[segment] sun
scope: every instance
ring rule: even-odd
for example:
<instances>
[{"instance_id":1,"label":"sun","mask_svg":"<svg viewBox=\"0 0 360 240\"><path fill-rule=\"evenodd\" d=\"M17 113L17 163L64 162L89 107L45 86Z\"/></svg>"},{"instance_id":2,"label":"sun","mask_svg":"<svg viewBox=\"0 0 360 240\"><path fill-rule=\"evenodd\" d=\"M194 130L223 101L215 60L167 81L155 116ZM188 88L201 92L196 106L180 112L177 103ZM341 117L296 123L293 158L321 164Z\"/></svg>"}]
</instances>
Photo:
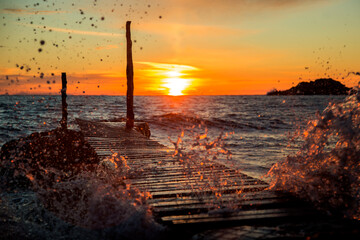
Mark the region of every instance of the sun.
<instances>
[{"instance_id":1,"label":"sun","mask_svg":"<svg viewBox=\"0 0 360 240\"><path fill-rule=\"evenodd\" d=\"M151 62L138 62L141 64L147 65L151 67L151 68L143 70L147 73L147 76L152 77L159 81L158 89L164 92L164 94L174 96L178 96L185 95L184 91L188 89L190 85L194 89L193 85L197 78L195 78L193 73L199 70L199 68L193 66L176 64L159 63Z\"/></svg>"},{"instance_id":2,"label":"sun","mask_svg":"<svg viewBox=\"0 0 360 240\"><path fill-rule=\"evenodd\" d=\"M162 85L170 90L169 91L168 95L177 96L184 95L182 91L189 85L189 80L178 77L173 77L175 78L168 78L163 81L166 82Z\"/></svg>"},{"instance_id":3,"label":"sun","mask_svg":"<svg viewBox=\"0 0 360 240\"><path fill-rule=\"evenodd\" d=\"M166 78L162 81L164 81L163 87L170 89L169 90L168 96L169 95L175 96L184 95L182 91L187 87L189 86L189 80L181 77L186 75L179 70L171 70L166 72L165 71Z\"/></svg>"}]
</instances>

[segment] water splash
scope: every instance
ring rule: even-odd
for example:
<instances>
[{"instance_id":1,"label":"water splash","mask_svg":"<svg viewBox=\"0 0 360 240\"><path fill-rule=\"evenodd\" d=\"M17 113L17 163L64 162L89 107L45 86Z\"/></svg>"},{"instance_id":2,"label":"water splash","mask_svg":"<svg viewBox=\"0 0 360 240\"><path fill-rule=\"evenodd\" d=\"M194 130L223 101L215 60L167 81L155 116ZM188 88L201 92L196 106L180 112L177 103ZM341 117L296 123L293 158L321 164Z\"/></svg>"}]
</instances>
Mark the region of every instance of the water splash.
<instances>
[{"instance_id":1,"label":"water splash","mask_svg":"<svg viewBox=\"0 0 360 240\"><path fill-rule=\"evenodd\" d=\"M333 214L339 214L349 218L360 219L360 120L360 96L359 87L357 87L355 93L347 97L344 102L338 103L329 103L328 107L321 113L317 114L315 120L309 121L305 130L300 133L297 137L303 139L303 144L299 152L293 156L288 156L285 160L274 165L270 170L268 174L272 178L271 189L277 189L289 191L297 196L310 201L320 208L324 209Z\"/></svg>"},{"instance_id":2,"label":"water splash","mask_svg":"<svg viewBox=\"0 0 360 240\"><path fill-rule=\"evenodd\" d=\"M233 210L237 208L236 202L244 197L243 193L240 189L233 194L224 197L223 194L229 190L229 186L240 185L242 184L242 179L229 178L230 174L225 171L219 171L216 167L219 163L230 162L231 160L231 153L227 148L225 143L227 138L231 133L221 134L216 137L209 136L207 129L202 127L202 125L194 125L192 131L182 131L181 135L179 135L176 142L170 140L175 147L174 157L183 167L183 171L185 176L188 180L186 187L191 190L191 195L206 203L208 206L209 210L218 212L219 211Z\"/></svg>"},{"instance_id":3,"label":"water splash","mask_svg":"<svg viewBox=\"0 0 360 240\"><path fill-rule=\"evenodd\" d=\"M16 234L22 232L28 237L38 239L61 239L65 238L74 239L131 239L135 233L137 239L155 239L165 228L155 222L146 201L151 196L146 192L142 192L132 186L126 181L133 171L127 164L126 159L118 153L114 153L111 157L102 160L94 171L83 171L72 177L64 179L64 172L54 168L45 168L41 178L33 176L29 173L32 169L23 169L24 173L31 182L33 191L19 192L0 192L1 206L1 212L7 212L7 216L12 219L11 225L15 226L12 233ZM22 229L21 231L16 226Z\"/></svg>"}]
</instances>

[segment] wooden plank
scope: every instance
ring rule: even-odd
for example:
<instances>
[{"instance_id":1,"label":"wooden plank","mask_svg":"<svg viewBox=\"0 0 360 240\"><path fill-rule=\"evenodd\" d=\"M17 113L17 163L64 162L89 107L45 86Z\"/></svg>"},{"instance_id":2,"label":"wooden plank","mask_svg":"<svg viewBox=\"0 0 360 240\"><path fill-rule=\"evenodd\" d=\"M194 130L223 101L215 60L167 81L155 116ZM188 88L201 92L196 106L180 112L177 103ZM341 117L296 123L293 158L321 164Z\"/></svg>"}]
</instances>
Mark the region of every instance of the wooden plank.
<instances>
[{"instance_id":1,"label":"wooden plank","mask_svg":"<svg viewBox=\"0 0 360 240\"><path fill-rule=\"evenodd\" d=\"M194 193L209 194L214 193L214 191L209 189L203 189L205 190L200 189L196 191L192 189L186 189L182 190L164 191L153 192L150 192L152 198L176 197L186 196L196 194ZM259 191L263 190L269 186L265 185L259 185L255 186L253 185L250 185L246 186L237 186L225 187L221 189L217 189L216 191L222 193L232 193L238 191L248 192L249 191Z\"/></svg>"},{"instance_id":2,"label":"wooden plank","mask_svg":"<svg viewBox=\"0 0 360 240\"><path fill-rule=\"evenodd\" d=\"M184 204L200 201L197 197L191 196L185 196L187 197L182 197L176 198L178 197L170 198L164 198L150 199L146 202L152 206L160 206L158 207L166 206L170 206ZM277 199L288 199L289 197L288 195L278 194L273 193L275 192L265 191L262 191L258 192L251 192L243 193L241 194L242 198L250 200L272 199L276 198ZM231 193L224 196L234 197L238 196L238 194Z\"/></svg>"},{"instance_id":3,"label":"wooden plank","mask_svg":"<svg viewBox=\"0 0 360 240\"><path fill-rule=\"evenodd\" d=\"M162 174L151 176L145 174L143 175L137 175L132 178L131 177L132 184L136 185L145 184L147 185L160 183L164 183L178 182L178 183L182 182L186 183L188 181L194 181L198 180L199 182L204 181L208 181L215 178L211 178L211 175L207 175L205 174L204 173L202 181L200 175L195 175L195 173L192 177L184 174L173 174L170 176L165 175L167 174L162 175ZM267 184L263 182L258 180L259 179L254 180L250 178L244 178L241 176L231 175L225 176L215 175L217 180L221 180L223 181L228 180L229 184L231 183L236 184L251 182L255 184L265 184L263 185Z\"/></svg>"},{"instance_id":4,"label":"wooden plank","mask_svg":"<svg viewBox=\"0 0 360 240\"><path fill-rule=\"evenodd\" d=\"M160 219L164 222L170 222L174 224L187 224L202 223L230 221L244 221L256 219L259 220L266 220L270 218L274 218L294 216L301 216L308 213L309 209L303 209L303 211L297 211L292 208L284 208L282 209L274 209L252 210L244 210L236 212L230 212L224 211L222 214L220 209L217 214L216 211L208 213L193 214L187 215L169 216L165 216Z\"/></svg>"},{"instance_id":5,"label":"wooden plank","mask_svg":"<svg viewBox=\"0 0 360 240\"><path fill-rule=\"evenodd\" d=\"M202 213L207 212L210 210L218 207L220 201L215 201L217 200L211 201L207 200L205 201L192 204L171 206L172 207L157 207L153 209L154 214L162 216L166 216L178 214L183 214L187 215L197 213ZM225 201L221 202L222 206L228 204L235 209L243 211L246 209L254 209L258 210L267 209L273 209L277 208L281 209L285 207L290 207L286 204L289 202L288 199L279 199L257 200L238 200L235 202L231 201L237 199L231 199L233 200Z\"/></svg>"},{"instance_id":6,"label":"wooden plank","mask_svg":"<svg viewBox=\"0 0 360 240\"><path fill-rule=\"evenodd\" d=\"M140 189L149 189L147 190L162 189L178 187L186 188L189 186L198 186L209 185L212 183L206 180L206 179L202 181L200 178L192 178L190 179L181 180L171 179L170 181L162 182L164 181L158 182L154 182L148 183L145 181L137 182L133 182L133 178L128 182ZM236 185L255 185L259 184L256 179L248 179L246 180L232 182L231 184L227 184L233 186L236 182ZM229 180L234 181L234 179Z\"/></svg>"},{"instance_id":7,"label":"wooden plank","mask_svg":"<svg viewBox=\"0 0 360 240\"><path fill-rule=\"evenodd\" d=\"M196 173L191 174L191 173L182 172L178 171L170 172L162 172L165 174L161 174L159 171L158 174L154 174L149 172L144 174L142 177L145 178L150 181L152 180L155 181L159 181L169 179L191 178L195 178L197 176L200 178L202 174L203 178L208 178L209 176L222 176L219 174L223 173L223 170L217 171L215 169L213 175L211 171L208 171L200 172L200 174ZM231 176L230 174L228 175L223 175L224 177L228 176L227 177ZM234 176L238 176L236 175L231 175ZM241 179L240 175L239 178Z\"/></svg>"},{"instance_id":8,"label":"wooden plank","mask_svg":"<svg viewBox=\"0 0 360 240\"><path fill-rule=\"evenodd\" d=\"M200 180L200 178L194 178L190 179L180 180L176 181L175 179L173 180L168 181L164 182L150 183L142 182L138 184L134 184L130 178L129 183L136 187L142 189L146 189L154 191L156 189L160 189L158 190L169 188L180 188L182 189L192 187L214 186L239 186L254 185L254 186L259 185L264 185L268 186L265 184L257 183L255 179L251 179L243 181L231 182L227 181L225 185L223 180L223 184L220 184L211 180Z\"/></svg>"}]
</instances>

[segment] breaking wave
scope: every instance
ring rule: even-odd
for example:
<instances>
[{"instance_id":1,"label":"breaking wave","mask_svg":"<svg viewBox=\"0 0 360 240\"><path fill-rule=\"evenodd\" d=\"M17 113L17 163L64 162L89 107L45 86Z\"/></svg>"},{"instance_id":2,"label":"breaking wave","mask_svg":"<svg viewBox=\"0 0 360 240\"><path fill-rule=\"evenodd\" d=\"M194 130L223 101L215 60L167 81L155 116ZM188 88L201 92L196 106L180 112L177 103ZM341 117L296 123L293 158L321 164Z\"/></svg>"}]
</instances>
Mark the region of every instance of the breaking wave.
<instances>
[{"instance_id":1,"label":"breaking wave","mask_svg":"<svg viewBox=\"0 0 360 240\"><path fill-rule=\"evenodd\" d=\"M221 118L215 117L205 119L199 116L190 116L185 114L179 113L166 113L168 114L158 115L146 120L148 123L164 126L171 126L185 128L193 128L193 126L200 125L206 126L208 128L212 128L229 131L237 129L238 130L258 130L275 129L282 128L286 127L286 123L279 119L274 119L264 118L263 121L259 121L259 119L251 119L245 120L241 118L238 114L232 114L231 113L232 117L227 116L226 120ZM234 120L228 120L232 118Z\"/></svg>"},{"instance_id":2,"label":"breaking wave","mask_svg":"<svg viewBox=\"0 0 360 240\"><path fill-rule=\"evenodd\" d=\"M315 119L309 122L304 131L298 133L295 139L300 139L304 142L301 148L294 156L289 156L283 161L275 164L270 170L268 174L272 179L271 186L272 189L286 190L300 197L312 202L320 208L337 215L341 215L345 217L360 220L360 93L358 87L357 92L347 97L344 102L336 103L330 103L322 113L318 113Z\"/></svg>"},{"instance_id":3,"label":"breaking wave","mask_svg":"<svg viewBox=\"0 0 360 240\"><path fill-rule=\"evenodd\" d=\"M101 161L95 171L84 171L77 175L67 179L53 182L53 179L58 179L64 173L53 168L44 169L45 173L42 177L42 181L28 173L27 178L32 182L33 190L5 192L1 190L0 197L2 203L0 211L10 225L3 225L10 227L4 237L20 239L123 239L132 239L136 234L136 239L155 239L166 229L155 221L148 206L145 202L150 195L145 192L141 192L123 181L131 175L133 170L128 167L125 159L116 153L110 157ZM28 169L24 169L24 174L32 171ZM45 183L54 182L51 184L43 184Z\"/></svg>"}]
</instances>

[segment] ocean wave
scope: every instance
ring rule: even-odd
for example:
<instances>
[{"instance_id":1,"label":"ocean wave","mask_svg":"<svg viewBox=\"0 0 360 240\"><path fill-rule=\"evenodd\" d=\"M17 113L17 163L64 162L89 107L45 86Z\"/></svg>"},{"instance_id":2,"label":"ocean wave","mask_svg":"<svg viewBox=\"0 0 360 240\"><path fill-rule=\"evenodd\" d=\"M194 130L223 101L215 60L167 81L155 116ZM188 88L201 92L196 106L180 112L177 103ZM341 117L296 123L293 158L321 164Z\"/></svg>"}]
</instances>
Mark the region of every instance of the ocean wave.
<instances>
[{"instance_id":1,"label":"ocean wave","mask_svg":"<svg viewBox=\"0 0 360 240\"><path fill-rule=\"evenodd\" d=\"M17 186L12 190L8 185L0 186L0 196L1 201L0 210L3 218L2 229L8 228L6 232L2 232L4 239L133 239L135 235L137 239L158 239L165 228L156 222L146 202L150 195L146 192L142 192L124 181L136 173L139 169L133 169L128 166L125 158L116 152L110 157L104 159L92 170L84 168L81 172L70 177L64 178L68 173L58 168L45 166L38 170L22 162L14 173L14 179L9 176L10 171L1 171L2 180L9 178L15 180L20 176L26 177L33 187L23 188ZM0 163L3 168L7 162ZM38 161L33 162L36 166Z\"/></svg>"},{"instance_id":2,"label":"ocean wave","mask_svg":"<svg viewBox=\"0 0 360 240\"><path fill-rule=\"evenodd\" d=\"M168 113L166 114L153 116L152 118L145 120L152 124L163 126L168 126L172 128L176 128L181 127L185 128L189 127L190 128L197 125L201 125L210 128L214 128L227 131L240 130L260 130L281 128L288 124L279 119L275 119L265 120L262 122L257 122L253 121L253 123L248 122L244 122L244 120L238 119L230 120L216 117L205 119L199 116L194 117L180 113Z\"/></svg>"},{"instance_id":3,"label":"ocean wave","mask_svg":"<svg viewBox=\"0 0 360 240\"><path fill-rule=\"evenodd\" d=\"M289 191L299 197L312 202L320 208L338 215L360 220L360 167L359 163L360 149L360 91L355 94L347 97L344 102L338 103L330 103L326 109L321 114L317 114L316 119L309 122L305 130L297 134L303 140L303 144L299 152L293 156L289 156L281 162L275 164L268 173L272 179L271 188Z\"/></svg>"}]
</instances>

